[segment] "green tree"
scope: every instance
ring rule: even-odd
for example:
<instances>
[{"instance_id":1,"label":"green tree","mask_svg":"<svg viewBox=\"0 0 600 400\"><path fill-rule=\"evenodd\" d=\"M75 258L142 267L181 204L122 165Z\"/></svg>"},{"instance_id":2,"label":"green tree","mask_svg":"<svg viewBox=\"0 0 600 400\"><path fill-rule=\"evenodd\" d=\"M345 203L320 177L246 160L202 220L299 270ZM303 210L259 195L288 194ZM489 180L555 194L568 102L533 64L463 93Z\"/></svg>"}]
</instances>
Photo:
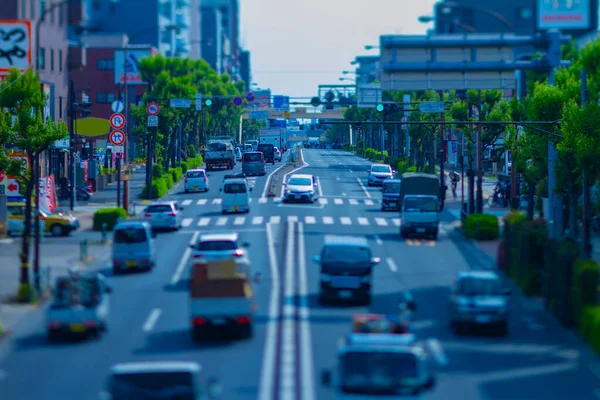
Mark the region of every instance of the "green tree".
<instances>
[{"instance_id":1,"label":"green tree","mask_svg":"<svg viewBox=\"0 0 600 400\"><path fill-rule=\"evenodd\" d=\"M267 120L256 120L248 119L243 121L242 127L243 137L244 141L249 140L257 140L259 135L259 130L267 127Z\"/></svg>"},{"instance_id":2,"label":"green tree","mask_svg":"<svg viewBox=\"0 0 600 400\"><path fill-rule=\"evenodd\" d=\"M32 231L32 198L37 178L31 171L35 171L39 161L39 155L49 149L55 141L63 139L69 135L65 122L44 121L43 116L44 99L38 76L31 69L22 74L16 69L12 69L7 77L0 85L0 111L2 123L11 133L1 135L2 139L7 141L0 144L4 146L12 146L26 155L29 161L26 172L10 161L8 166L11 173L18 177L19 181L25 186L25 224L20 255L20 284L19 295L29 298L31 294L30 286L29 263L30 238ZM16 121L13 126L12 122L12 116L16 116ZM7 123L10 118L11 124Z\"/></svg>"}]
</instances>

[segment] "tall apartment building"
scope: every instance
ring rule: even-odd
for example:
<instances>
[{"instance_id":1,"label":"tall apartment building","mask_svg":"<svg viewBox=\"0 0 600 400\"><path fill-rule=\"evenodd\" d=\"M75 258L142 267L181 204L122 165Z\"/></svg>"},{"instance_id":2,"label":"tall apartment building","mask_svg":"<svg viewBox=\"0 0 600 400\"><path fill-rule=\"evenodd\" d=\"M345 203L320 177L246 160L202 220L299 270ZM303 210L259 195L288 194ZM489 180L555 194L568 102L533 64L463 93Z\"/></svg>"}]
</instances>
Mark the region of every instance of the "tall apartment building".
<instances>
[{"instance_id":1,"label":"tall apartment building","mask_svg":"<svg viewBox=\"0 0 600 400\"><path fill-rule=\"evenodd\" d=\"M239 7L238 0L201 0L201 29L202 43L201 56L219 73L227 73L235 80L241 79L240 62L239 29Z\"/></svg>"},{"instance_id":2,"label":"tall apartment building","mask_svg":"<svg viewBox=\"0 0 600 400\"><path fill-rule=\"evenodd\" d=\"M240 76L241 80L245 82L245 88L246 92L252 91L251 90L252 77L251 72L251 58L250 60L251 55L250 51L246 50L242 50L240 53Z\"/></svg>"}]
</instances>

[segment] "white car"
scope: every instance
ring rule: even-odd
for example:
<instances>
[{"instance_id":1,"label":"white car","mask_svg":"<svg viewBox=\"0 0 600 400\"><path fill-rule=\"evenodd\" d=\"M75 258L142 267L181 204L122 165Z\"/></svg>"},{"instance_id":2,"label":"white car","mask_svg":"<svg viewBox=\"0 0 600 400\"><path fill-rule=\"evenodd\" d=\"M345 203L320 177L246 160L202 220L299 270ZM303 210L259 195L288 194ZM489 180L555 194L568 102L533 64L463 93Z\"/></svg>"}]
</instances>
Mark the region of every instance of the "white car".
<instances>
[{"instance_id":1,"label":"white car","mask_svg":"<svg viewBox=\"0 0 600 400\"><path fill-rule=\"evenodd\" d=\"M242 152L240 148L238 146L235 150L235 157L237 162L241 162L242 160Z\"/></svg>"},{"instance_id":2,"label":"white car","mask_svg":"<svg viewBox=\"0 0 600 400\"><path fill-rule=\"evenodd\" d=\"M208 175L204 169L191 169L186 172L184 180L184 189L185 193L196 191L203 191L207 192L209 190L209 186Z\"/></svg>"},{"instance_id":3,"label":"white car","mask_svg":"<svg viewBox=\"0 0 600 400\"><path fill-rule=\"evenodd\" d=\"M384 164L373 164L370 169L368 177L368 186L374 186L378 185L381 186L386 179L390 179L394 177L395 172L390 165Z\"/></svg>"},{"instance_id":4,"label":"white car","mask_svg":"<svg viewBox=\"0 0 600 400\"><path fill-rule=\"evenodd\" d=\"M276 147L274 149L274 156L275 160L281 162L282 160L282 154L280 150Z\"/></svg>"},{"instance_id":5,"label":"white car","mask_svg":"<svg viewBox=\"0 0 600 400\"><path fill-rule=\"evenodd\" d=\"M200 234L196 243L190 246L192 249L192 262L197 261L215 261L231 259L235 260L239 272L244 273L250 278L252 264L250 260L246 249L250 245L247 243L239 243L239 237L238 233L215 233L213 234Z\"/></svg>"},{"instance_id":6,"label":"white car","mask_svg":"<svg viewBox=\"0 0 600 400\"><path fill-rule=\"evenodd\" d=\"M290 177L287 183L284 184L285 191L284 192L283 202L286 203L293 201L314 203L318 199L317 190L317 184L316 179L313 175L303 174L295 174Z\"/></svg>"},{"instance_id":7,"label":"white car","mask_svg":"<svg viewBox=\"0 0 600 400\"><path fill-rule=\"evenodd\" d=\"M182 215L183 207L180 207L176 201L170 201L166 202L157 202L150 205L144 209L143 221L149 222L153 230L164 229L179 230L182 225Z\"/></svg>"}]
</instances>

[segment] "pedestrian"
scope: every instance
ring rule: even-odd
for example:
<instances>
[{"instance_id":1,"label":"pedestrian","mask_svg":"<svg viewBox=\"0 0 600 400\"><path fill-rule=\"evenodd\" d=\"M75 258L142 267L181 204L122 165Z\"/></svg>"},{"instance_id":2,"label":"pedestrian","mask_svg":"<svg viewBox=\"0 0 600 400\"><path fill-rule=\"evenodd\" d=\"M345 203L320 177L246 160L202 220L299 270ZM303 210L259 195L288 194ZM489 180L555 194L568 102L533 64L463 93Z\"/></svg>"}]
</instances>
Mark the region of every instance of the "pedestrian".
<instances>
[{"instance_id":1,"label":"pedestrian","mask_svg":"<svg viewBox=\"0 0 600 400\"><path fill-rule=\"evenodd\" d=\"M456 173L452 174L451 183L453 198L456 200L458 196L457 195L457 191L458 177Z\"/></svg>"}]
</instances>

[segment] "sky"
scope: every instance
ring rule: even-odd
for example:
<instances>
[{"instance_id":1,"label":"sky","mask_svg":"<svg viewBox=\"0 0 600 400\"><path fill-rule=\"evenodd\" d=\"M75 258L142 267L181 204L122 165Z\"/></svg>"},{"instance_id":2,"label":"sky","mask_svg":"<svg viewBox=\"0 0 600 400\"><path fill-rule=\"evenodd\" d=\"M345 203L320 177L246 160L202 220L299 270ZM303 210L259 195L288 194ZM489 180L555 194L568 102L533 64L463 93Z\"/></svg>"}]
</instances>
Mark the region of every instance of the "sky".
<instances>
[{"instance_id":1,"label":"sky","mask_svg":"<svg viewBox=\"0 0 600 400\"><path fill-rule=\"evenodd\" d=\"M342 75L342 71L356 69L349 63L360 55L378 55L379 50L365 50L364 45L379 45L379 35L390 34L424 34L433 25L420 23L417 18L422 15L432 15L436 0L378 0L360 1L338 0L240 0L240 39L242 47L251 52L251 75L258 88L271 90L273 95L284 95L299 98L309 98L317 95L319 84L352 84L352 81L339 81L340 77L353 78L352 74Z\"/></svg>"}]
</instances>

